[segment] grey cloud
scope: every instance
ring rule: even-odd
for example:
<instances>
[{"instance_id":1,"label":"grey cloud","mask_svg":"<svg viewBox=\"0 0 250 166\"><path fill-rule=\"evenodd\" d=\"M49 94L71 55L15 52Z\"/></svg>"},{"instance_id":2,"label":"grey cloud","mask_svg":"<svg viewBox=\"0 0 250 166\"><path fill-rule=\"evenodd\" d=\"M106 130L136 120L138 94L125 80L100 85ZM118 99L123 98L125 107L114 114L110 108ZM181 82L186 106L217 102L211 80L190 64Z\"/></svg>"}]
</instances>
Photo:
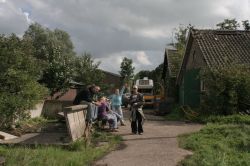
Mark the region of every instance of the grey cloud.
<instances>
[{"instance_id":1,"label":"grey cloud","mask_svg":"<svg viewBox=\"0 0 250 166\"><path fill-rule=\"evenodd\" d=\"M5 2L6 3L0 3L0 34L8 34L15 33L19 35L21 35L28 26L28 23L25 16L22 11L18 8L16 9L13 3L9 3Z\"/></svg>"},{"instance_id":2,"label":"grey cloud","mask_svg":"<svg viewBox=\"0 0 250 166\"><path fill-rule=\"evenodd\" d=\"M160 62L153 57L160 52L164 53L164 48L171 40L171 35L174 28L181 24L186 25L190 23L201 28L214 28L217 23L228 17L235 17L240 20L244 16L249 15L250 13L245 6L249 6L248 0L243 0L243 3L240 3L236 0L212 0L208 1L192 0L135 0L56 0L21 0L7 0L6 2L11 3L17 9L22 8L30 12L30 18L35 21L50 28L59 28L68 32L71 36L77 51L80 53L85 51L89 52L96 58L107 58L112 55L121 56L121 52L145 51L156 67ZM11 31L17 33L23 32L27 26L27 22L24 16L17 15L8 19L1 18L0 32L5 33ZM142 66L138 64L139 68L151 68L151 66ZM244 13L239 9L245 7ZM154 54L148 54L148 52L154 52Z\"/></svg>"}]
</instances>

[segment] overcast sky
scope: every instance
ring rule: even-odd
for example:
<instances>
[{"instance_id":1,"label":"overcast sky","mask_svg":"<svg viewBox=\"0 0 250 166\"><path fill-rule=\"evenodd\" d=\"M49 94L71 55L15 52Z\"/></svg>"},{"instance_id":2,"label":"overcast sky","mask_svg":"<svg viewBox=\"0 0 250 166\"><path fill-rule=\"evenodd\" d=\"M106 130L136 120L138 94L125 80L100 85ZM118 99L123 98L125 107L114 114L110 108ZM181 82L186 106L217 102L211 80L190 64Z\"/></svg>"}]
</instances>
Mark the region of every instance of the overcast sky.
<instances>
[{"instance_id":1,"label":"overcast sky","mask_svg":"<svg viewBox=\"0 0 250 166\"><path fill-rule=\"evenodd\" d=\"M250 20L250 0L0 0L0 33L6 34L15 33L21 36L31 23L36 22L51 29L58 28L67 31L70 35L75 47L77 53L89 52L97 61L101 61L100 68L111 72L118 73L123 57L132 58L137 71L153 69L163 62L164 49L167 43L171 42L174 29L181 24L187 25L191 24L198 28L216 28L216 24L222 21L226 18L235 18L239 21L244 20Z\"/></svg>"}]
</instances>

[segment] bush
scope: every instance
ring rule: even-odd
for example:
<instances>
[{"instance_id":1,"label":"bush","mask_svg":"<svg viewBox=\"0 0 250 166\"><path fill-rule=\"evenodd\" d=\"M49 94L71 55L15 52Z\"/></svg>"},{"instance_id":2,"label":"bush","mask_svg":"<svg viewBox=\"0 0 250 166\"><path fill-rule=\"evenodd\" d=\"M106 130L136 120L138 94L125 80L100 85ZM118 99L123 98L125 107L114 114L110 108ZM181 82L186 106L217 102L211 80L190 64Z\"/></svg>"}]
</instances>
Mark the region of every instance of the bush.
<instances>
[{"instance_id":1,"label":"bush","mask_svg":"<svg viewBox=\"0 0 250 166\"><path fill-rule=\"evenodd\" d=\"M20 40L17 36L13 35L9 37L0 36L0 83L0 128L4 128L9 127L18 119L23 119L27 117L27 110L31 108L40 100L41 100L46 93L46 89L36 81L39 77L39 66L36 65L36 61L32 53L32 47L30 46L28 41Z\"/></svg>"},{"instance_id":2,"label":"bush","mask_svg":"<svg viewBox=\"0 0 250 166\"><path fill-rule=\"evenodd\" d=\"M221 124L209 124L198 132L196 133L185 135L180 136L179 140L181 147L194 151L194 154L182 161L179 165L188 166L201 166L199 165L206 166L214 165L227 166L246 166L250 164L250 158L249 154L250 144L250 126L242 124L241 125L229 124L219 125Z\"/></svg>"},{"instance_id":3,"label":"bush","mask_svg":"<svg viewBox=\"0 0 250 166\"><path fill-rule=\"evenodd\" d=\"M209 116L209 117L205 119L205 122L215 123L224 124L246 124L250 125L250 115L231 115L227 116Z\"/></svg>"},{"instance_id":4,"label":"bush","mask_svg":"<svg viewBox=\"0 0 250 166\"><path fill-rule=\"evenodd\" d=\"M249 67L243 66L237 66L229 68L223 68L211 70L204 70L201 74L201 79L204 80L206 90L203 95L201 106L205 114L224 115L228 115L245 111L250 108L247 108L250 100L250 71ZM244 107L241 106L244 105Z\"/></svg>"}]
</instances>

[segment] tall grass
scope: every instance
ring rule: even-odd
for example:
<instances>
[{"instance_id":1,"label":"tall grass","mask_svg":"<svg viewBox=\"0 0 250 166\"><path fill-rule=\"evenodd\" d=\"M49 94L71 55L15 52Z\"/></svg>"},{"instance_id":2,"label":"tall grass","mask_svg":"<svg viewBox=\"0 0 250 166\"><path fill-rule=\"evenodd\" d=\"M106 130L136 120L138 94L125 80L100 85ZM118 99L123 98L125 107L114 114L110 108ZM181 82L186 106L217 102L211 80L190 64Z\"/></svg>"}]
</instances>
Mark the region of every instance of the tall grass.
<instances>
[{"instance_id":1,"label":"tall grass","mask_svg":"<svg viewBox=\"0 0 250 166\"><path fill-rule=\"evenodd\" d=\"M191 150L195 153L193 155L188 157L184 160L180 162L180 165L187 166L250 166L250 127L249 123L250 116L234 116L222 117L214 117L208 118L209 124L198 132L191 134L183 135L179 137L179 142L181 147L187 149ZM215 122L217 123L210 123Z\"/></svg>"},{"instance_id":2,"label":"tall grass","mask_svg":"<svg viewBox=\"0 0 250 166\"><path fill-rule=\"evenodd\" d=\"M121 140L120 137L111 135L110 133L102 133L104 134L97 133L96 135L105 135L108 140L102 137L104 141L108 142L102 146L97 147L92 144L87 146L84 141L80 140L73 143L67 148L47 146L47 147L43 146L39 146L35 148L23 147L18 147L0 146L0 154L6 158L6 165L11 166L21 165L24 166L42 166L46 165L51 166L79 166L90 165L91 162L99 158L109 151L115 148L115 147L119 142ZM92 139L96 142L101 140L99 136L96 136Z\"/></svg>"}]
</instances>

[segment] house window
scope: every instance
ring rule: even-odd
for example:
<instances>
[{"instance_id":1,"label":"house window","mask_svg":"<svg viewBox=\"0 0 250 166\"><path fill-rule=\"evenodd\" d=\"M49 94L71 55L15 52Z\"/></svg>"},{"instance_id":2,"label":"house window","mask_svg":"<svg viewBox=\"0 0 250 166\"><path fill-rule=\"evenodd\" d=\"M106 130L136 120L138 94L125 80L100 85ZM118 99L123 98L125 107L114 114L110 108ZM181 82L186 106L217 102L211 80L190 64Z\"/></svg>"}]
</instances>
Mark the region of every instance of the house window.
<instances>
[{"instance_id":1,"label":"house window","mask_svg":"<svg viewBox=\"0 0 250 166\"><path fill-rule=\"evenodd\" d=\"M200 82L200 91L202 92L206 91L206 86L204 81L202 79Z\"/></svg>"}]
</instances>

